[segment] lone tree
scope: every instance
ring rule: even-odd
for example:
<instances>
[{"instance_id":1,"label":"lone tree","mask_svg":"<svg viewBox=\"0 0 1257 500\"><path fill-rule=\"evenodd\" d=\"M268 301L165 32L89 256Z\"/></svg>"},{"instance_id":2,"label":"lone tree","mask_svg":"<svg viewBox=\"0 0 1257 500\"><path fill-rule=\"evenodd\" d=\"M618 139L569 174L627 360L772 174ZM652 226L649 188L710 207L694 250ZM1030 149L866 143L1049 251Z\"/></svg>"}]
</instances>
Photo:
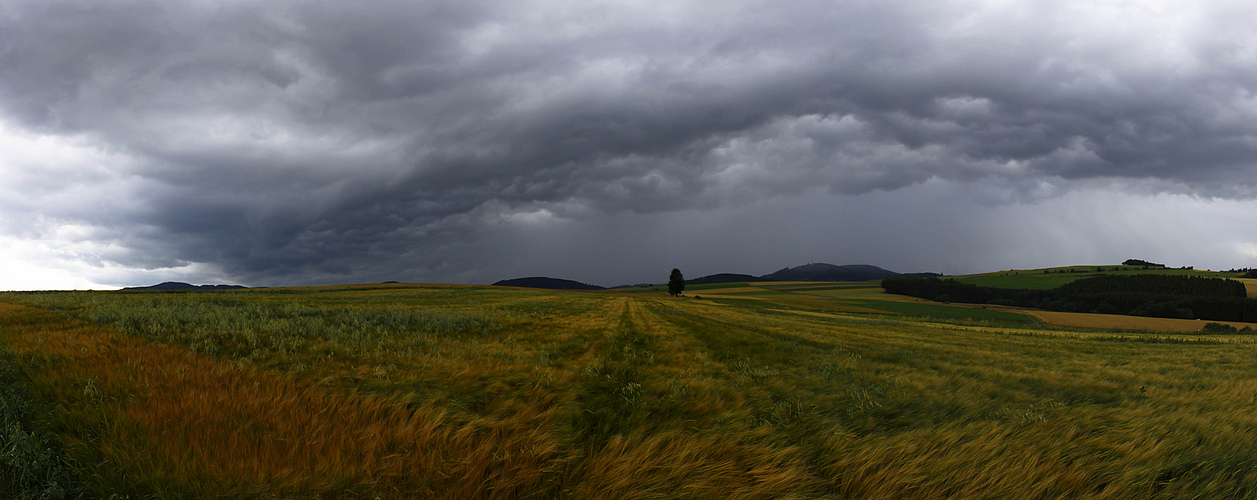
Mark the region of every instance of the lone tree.
<instances>
[{"instance_id":1,"label":"lone tree","mask_svg":"<svg viewBox=\"0 0 1257 500\"><path fill-rule=\"evenodd\" d=\"M680 270L674 268L671 272L668 284L668 290L671 296L675 296L680 295L683 291L685 287L685 282L682 274Z\"/></svg>"}]
</instances>

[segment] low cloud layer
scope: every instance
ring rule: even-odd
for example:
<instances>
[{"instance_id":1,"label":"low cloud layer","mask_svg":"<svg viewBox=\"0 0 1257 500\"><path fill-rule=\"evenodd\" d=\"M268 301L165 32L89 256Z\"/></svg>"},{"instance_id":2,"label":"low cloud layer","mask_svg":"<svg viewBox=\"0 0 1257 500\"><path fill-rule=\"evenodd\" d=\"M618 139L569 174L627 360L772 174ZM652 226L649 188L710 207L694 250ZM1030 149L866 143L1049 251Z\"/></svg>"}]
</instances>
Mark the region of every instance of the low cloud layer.
<instances>
[{"instance_id":1,"label":"low cloud layer","mask_svg":"<svg viewBox=\"0 0 1257 500\"><path fill-rule=\"evenodd\" d=\"M275 285L376 280L489 282L522 274L553 274L606 284L650 280L647 269L677 261L701 267L736 249L723 271L767 273L809 255L838 263L861 261L916 270L990 270L969 255L990 262L1064 264L1055 254L1100 259L1161 243L1165 226L1115 232L1103 226L1125 208L1182 204L1165 222L1205 228L1220 252L1168 243L1163 251L1179 258L1255 266L1254 235L1220 234L1247 219L1257 188L1257 35L1247 26L1257 7L1247 2L1097 4L1093 2L668 2L652 3L481 2L413 3L11 1L0 6L0 175L0 237L9 261L69 273L66 283L129 285L165 277ZM1047 245L1051 255L1009 260L1022 246L999 233L1061 220L1062 199L1077 207L1123 199ZM913 227L913 210L931 213L941 231L933 254L901 250L926 244L900 233ZM668 251L669 243L705 231L707 251L688 242ZM759 243L776 230L796 240Z\"/></svg>"}]
</instances>

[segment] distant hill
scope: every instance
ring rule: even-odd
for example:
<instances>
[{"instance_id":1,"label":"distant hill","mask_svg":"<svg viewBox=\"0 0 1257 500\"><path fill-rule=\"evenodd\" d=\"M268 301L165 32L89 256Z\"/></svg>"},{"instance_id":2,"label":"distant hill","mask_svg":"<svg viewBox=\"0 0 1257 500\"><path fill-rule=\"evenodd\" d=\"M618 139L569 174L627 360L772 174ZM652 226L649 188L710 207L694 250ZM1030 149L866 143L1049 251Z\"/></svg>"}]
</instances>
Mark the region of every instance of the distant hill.
<instances>
[{"instance_id":1,"label":"distant hill","mask_svg":"<svg viewBox=\"0 0 1257 500\"><path fill-rule=\"evenodd\" d=\"M822 263L814 263L791 268L786 268L771 274L760 276L736 273L719 273L692 279L685 280L686 285L696 285L747 282L792 281L866 281L882 279L888 277L936 277L941 275L937 273L899 273L870 265L847 265L839 266ZM530 277L498 281L492 286L504 286L564 290L596 290L659 287L667 284L642 283L631 285L622 285L609 288L569 280L545 277Z\"/></svg>"},{"instance_id":2,"label":"distant hill","mask_svg":"<svg viewBox=\"0 0 1257 500\"><path fill-rule=\"evenodd\" d=\"M772 281L764 277L759 277L751 275L731 273L719 273L694 279L688 279L685 281L687 285L696 285L720 283L751 282L757 282Z\"/></svg>"},{"instance_id":3,"label":"distant hill","mask_svg":"<svg viewBox=\"0 0 1257 500\"><path fill-rule=\"evenodd\" d=\"M228 285L224 284L210 285L194 285L182 282L165 282L155 285L140 287L126 287L121 290L212 290L235 289L243 289L248 288L240 285Z\"/></svg>"},{"instance_id":4,"label":"distant hill","mask_svg":"<svg viewBox=\"0 0 1257 500\"><path fill-rule=\"evenodd\" d=\"M901 274L870 265L844 265L840 266L823 263L815 263L785 269L763 276L766 280L781 281L866 281L901 276Z\"/></svg>"},{"instance_id":5,"label":"distant hill","mask_svg":"<svg viewBox=\"0 0 1257 500\"><path fill-rule=\"evenodd\" d=\"M535 288L557 290L602 290L606 289L605 287L578 282L570 280L545 277L528 277L497 281L493 286L521 287L528 288Z\"/></svg>"}]
</instances>

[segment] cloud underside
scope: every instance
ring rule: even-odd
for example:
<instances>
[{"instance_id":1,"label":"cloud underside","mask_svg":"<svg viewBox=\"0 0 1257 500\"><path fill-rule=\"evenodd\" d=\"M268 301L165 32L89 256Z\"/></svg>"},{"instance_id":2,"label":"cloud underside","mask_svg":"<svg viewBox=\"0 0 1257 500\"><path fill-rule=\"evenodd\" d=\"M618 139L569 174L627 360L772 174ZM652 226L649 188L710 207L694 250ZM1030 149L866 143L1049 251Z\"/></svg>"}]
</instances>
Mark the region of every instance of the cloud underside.
<instances>
[{"instance_id":1,"label":"cloud underside","mask_svg":"<svg viewBox=\"0 0 1257 500\"><path fill-rule=\"evenodd\" d=\"M3 229L10 237L92 242L100 263L138 269L174 269L213 263L222 278L266 284L379 275L403 265L416 280L474 276L475 260L447 256L487 251L501 228L531 228L566 219L585 229L627 214L650 218L697 211L714 214L819 193L846 198L928 185L969 185L967 201L989 206L1042 203L1086 185L1151 196L1164 192L1239 201L1252 199L1256 188L1257 36L1245 24L1257 8L1239 3L1104 5L1086 3L880 2L844 5L830 2L684 2L576 5L548 2L374 3L370 6L279 2L212 4L54 2L16 2L0 11L0 107L9 146L32 153L8 158L5 214L22 222Z\"/></svg>"}]
</instances>

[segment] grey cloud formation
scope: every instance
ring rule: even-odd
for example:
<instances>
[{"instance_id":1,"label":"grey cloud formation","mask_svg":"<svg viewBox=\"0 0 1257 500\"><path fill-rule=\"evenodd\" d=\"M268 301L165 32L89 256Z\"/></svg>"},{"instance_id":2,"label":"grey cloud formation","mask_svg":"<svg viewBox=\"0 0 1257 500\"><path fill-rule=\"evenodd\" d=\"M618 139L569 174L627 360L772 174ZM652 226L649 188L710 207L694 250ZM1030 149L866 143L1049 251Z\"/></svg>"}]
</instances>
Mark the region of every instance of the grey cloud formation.
<instances>
[{"instance_id":1,"label":"grey cloud formation","mask_svg":"<svg viewBox=\"0 0 1257 500\"><path fill-rule=\"evenodd\" d=\"M22 181L23 200L3 208L15 229L72 224L93 228L84 238L109 248L91 257L120 266L151 270L201 264L218 266L217 276L257 285L383 279L494 281L493 273L522 272L509 247L547 233L553 241L574 241L626 218L642 223L605 236L620 245L656 240L662 229L683 220L723 221L724 214L780 199L812 199L818 189L834 200L872 196L917 186L974 185L929 210L945 211L957 203L1002 206L1041 203L1082 186L1113 179L1118 188L1244 201L1257 193L1257 101L1257 37L1247 25L1257 8L1246 3L920 2L392 2L142 2L7 1L0 5L0 118L17 132L68 139L96 154L67 175L44 163ZM877 217L883 228L897 222L890 214Z\"/></svg>"}]
</instances>

